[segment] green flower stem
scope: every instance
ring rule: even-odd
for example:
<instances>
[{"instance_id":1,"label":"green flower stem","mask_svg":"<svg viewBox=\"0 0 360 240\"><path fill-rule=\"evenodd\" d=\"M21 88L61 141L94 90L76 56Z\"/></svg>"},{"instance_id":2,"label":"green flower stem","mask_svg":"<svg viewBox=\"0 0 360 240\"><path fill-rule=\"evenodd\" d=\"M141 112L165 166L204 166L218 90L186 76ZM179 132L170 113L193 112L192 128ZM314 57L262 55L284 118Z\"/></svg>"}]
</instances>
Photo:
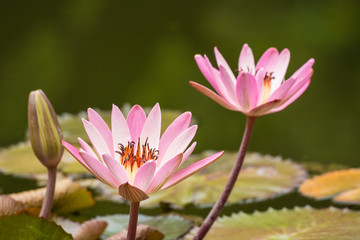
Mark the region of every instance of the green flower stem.
<instances>
[{"instance_id":1,"label":"green flower stem","mask_svg":"<svg viewBox=\"0 0 360 240\"><path fill-rule=\"evenodd\" d=\"M55 187L56 183L56 167L52 168L48 168L48 180L47 184L45 197L44 200L40 214L40 217L44 217L48 221L51 210L54 196Z\"/></svg>"},{"instance_id":2,"label":"green flower stem","mask_svg":"<svg viewBox=\"0 0 360 240\"><path fill-rule=\"evenodd\" d=\"M253 128L255 121L256 117L247 117L246 125L241 144L238 153L237 159L233 167L229 178L222 193L217 201L204 221L199 230L193 240L202 240L210 229L214 222L217 218L224 206L234 186L240 172L244 159L251 137Z\"/></svg>"},{"instance_id":3,"label":"green flower stem","mask_svg":"<svg viewBox=\"0 0 360 240\"><path fill-rule=\"evenodd\" d=\"M140 202L131 202L130 209L129 220L127 236L127 240L135 240L136 234L137 225L139 210Z\"/></svg>"}]
</instances>

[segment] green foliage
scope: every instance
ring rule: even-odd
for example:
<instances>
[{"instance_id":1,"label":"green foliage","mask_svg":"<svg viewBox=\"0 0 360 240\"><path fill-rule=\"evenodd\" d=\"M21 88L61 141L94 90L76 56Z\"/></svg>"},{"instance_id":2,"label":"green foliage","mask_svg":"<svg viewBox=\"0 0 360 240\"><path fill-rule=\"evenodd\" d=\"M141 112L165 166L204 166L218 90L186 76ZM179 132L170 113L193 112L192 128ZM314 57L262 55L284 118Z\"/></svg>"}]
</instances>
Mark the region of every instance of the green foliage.
<instances>
[{"instance_id":1,"label":"green foliage","mask_svg":"<svg viewBox=\"0 0 360 240\"><path fill-rule=\"evenodd\" d=\"M205 239L220 239L235 240L239 239L254 240L306 240L310 239L323 240L355 240L359 239L360 233L360 213L331 208L318 210L309 208L296 208L292 210L285 209L281 210L270 209L265 212L256 212L250 215L242 213L234 214L229 217L223 217L217 220L209 232Z\"/></svg>"},{"instance_id":2,"label":"green foliage","mask_svg":"<svg viewBox=\"0 0 360 240\"><path fill-rule=\"evenodd\" d=\"M52 222L48 222L48 221L42 218L37 218L32 216L24 215L14 215L12 216L5 216L0 218L0 239L23 240L49 240L47 239L56 240L71 240L72 236L68 234L59 226Z\"/></svg>"},{"instance_id":3,"label":"green foliage","mask_svg":"<svg viewBox=\"0 0 360 240\"><path fill-rule=\"evenodd\" d=\"M246 157L243 167L232 193L229 198L228 203L237 203L245 200L249 201L264 200L287 193L291 191L298 186L301 181L306 177L306 172L301 166L288 160L283 160L279 157L273 157L256 153L249 153ZM165 202L183 206L187 204L204 205L215 203L227 181L236 158L236 153L226 153L218 161L212 164L193 176L178 184L168 189L160 191L150 195L150 198L142 202L142 206L149 207L157 206L160 202ZM212 153L207 152L189 158L186 163L188 165L197 161L206 156Z\"/></svg>"},{"instance_id":4,"label":"green foliage","mask_svg":"<svg viewBox=\"0 0 360 240\"><path fill-rule=\"evenodd\" d=\"M139 215L138 224L143 224L148 225L157 229L165 235L164 240L168 240L175 239L187 232L192 226L190 222L178 216L173 215L161 216L157 216L155 217L151 216ZM117 233L118 232L123 230L127 228L129 218L127 214L116 214L114 215L100 216L95 219L98 220L103 220L107 221L109 225L105 231L104 235L108 237Z\"/></svg>"}]
</instances>

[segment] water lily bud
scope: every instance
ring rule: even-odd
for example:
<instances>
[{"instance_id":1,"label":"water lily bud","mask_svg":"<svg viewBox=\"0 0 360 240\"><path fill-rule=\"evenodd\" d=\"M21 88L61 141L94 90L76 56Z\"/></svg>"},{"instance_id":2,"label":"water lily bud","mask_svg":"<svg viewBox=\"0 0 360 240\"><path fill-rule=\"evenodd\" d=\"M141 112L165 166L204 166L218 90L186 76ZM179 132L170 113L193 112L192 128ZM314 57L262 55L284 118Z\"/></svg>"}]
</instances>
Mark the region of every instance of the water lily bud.
<instances>
[{"instance_id":1,"label":"water lily bud","mask_svg":"<svg viewBox=\"0 0 360 240\"><path fill-rule=\"evenodd\" d=\"M53 168L57 166L63 154L62 135L59 123L55 112L50 102L42 90L37 90L31 92L29 96L28 109L28 122L29 134L33 150L35 154L42 164L49 168Z\"/></svg>"}]
</instances>

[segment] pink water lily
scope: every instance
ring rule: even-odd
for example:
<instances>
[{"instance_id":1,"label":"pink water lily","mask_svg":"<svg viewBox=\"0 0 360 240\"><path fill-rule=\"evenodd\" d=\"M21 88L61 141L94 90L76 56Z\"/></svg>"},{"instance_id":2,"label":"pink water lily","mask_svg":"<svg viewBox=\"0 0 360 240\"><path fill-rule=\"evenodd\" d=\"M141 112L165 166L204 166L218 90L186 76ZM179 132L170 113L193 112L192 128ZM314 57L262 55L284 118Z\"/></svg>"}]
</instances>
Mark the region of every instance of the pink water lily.
<instances>
[{"instance_id":1,"label":"pink water lily","mask_svg":"<svg viewBox=\"0 0 360 240\"><path fill-rule=\"evenodd\" d=\"M214 49L216 60L218 65L218 69L213 67L207 56L196 55L195 59L200 70L218 94L207 88L195 82L189 82L193 87L226 108L234 111L238 111L242 112L248 116L255 117L283 110L285 108L294 101L306 90L310 83L313 71L312 66L314 63L314 59L310 59L287 80L285 81L285 75L290 59L290 53L288 49L285 49L279 54L276 48L269 48L261 57L255 66L254 57L251 48L245 43L240 54L238 66L238 76L236 77L226 61L216 47Z\"/></svg>"},{"instance_id":2,"label":"pink water lily","mask_svg":"<svg viewBox=\"0 0 360 240\"><path fill-rule=\"evenodd\" d=\"M131 202L138 202L147 198L149 194L172 186L185 179L218 159L224 152L219 152L184 168L179 171L179 168L191 154L196 146L196 141L188 147L198 129L196 125L190 126L191 112L185 112L173 121L160 138L161 124L161 112L159 104L156 104L147 117L144 111L139 105L135 105L130 111L126 119L117 106L113 105L111 117L111 129L97 112L90 108L88 110L89 121L83 119L83 125L92 144L93 148L80 138L78 140L81 147L79 150L67 142L63 141L65 148L85 167L102 182L114 188L119 190L120 195Z\"/></svg>"}]
</instances>

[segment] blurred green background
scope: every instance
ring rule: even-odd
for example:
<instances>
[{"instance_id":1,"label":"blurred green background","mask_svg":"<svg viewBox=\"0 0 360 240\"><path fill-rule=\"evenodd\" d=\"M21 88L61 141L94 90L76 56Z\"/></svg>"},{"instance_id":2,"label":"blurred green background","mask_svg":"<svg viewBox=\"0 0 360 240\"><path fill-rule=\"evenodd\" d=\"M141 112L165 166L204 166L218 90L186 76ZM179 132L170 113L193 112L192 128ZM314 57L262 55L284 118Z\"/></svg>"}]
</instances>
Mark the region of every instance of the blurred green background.
<instances>
[{"instance_id":1,"label":"blurred green background","mask_svg":"<svg viewBox=\"0 0 360 240\"><path fill-rule=\"evenodd\" d=\"M243 130L245 118L241 113L228 111L190 87L189 80L209 85L196 66L193 56L198 53L207 54L214 63L213 47L217 46L232 67L236 70L239 53L244 43L249 43L257 60L268 47L289 48L292 55L287 75L288 77L311 57L315 58L314 73L310 87L299 99L282 112L262 117L257 120L249 150L292 158L298 161L336 162L356 167L360 165L359 149L360 143L360 2L355 0L317 1L213 1L153 1L67 0L63 1L3 1L0 10L0 27L1 31L0 48L0 146L5 147L24 139L27 122L27 102L29 91L40 88L46 93L58 113L67 112L76 113L89 107L110 109L112 102L120 106L127 102L144 106L153 106L157 101L165 109L178 109L182 111L191 111L198 121L199 127L196 137L198 152L207 149L237 150Z\"/></svg>"}]
</instances>

